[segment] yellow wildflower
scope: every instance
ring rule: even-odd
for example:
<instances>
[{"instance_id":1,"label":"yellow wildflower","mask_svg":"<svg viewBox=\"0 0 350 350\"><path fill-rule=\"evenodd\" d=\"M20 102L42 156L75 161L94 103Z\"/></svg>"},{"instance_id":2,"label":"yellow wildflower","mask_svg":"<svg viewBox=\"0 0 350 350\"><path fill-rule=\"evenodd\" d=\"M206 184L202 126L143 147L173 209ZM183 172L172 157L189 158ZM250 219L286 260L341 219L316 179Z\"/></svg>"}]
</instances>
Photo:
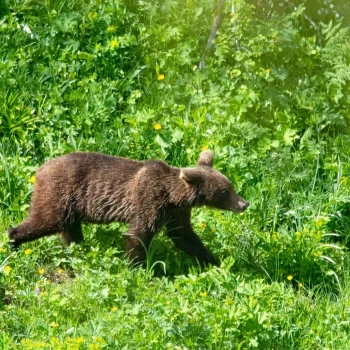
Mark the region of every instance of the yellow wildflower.
<instances>
[{"instance_id":1,"label":"yellow wildflower","mask_svg":"<svg viewBox=\"0 0 350 350\"><path fill-rule=\"evenodd\" d=\"M45 273L45 269L43 268L41 268L38 270L39 274L43 275Z\"/></svg>"},{"instance_id":2,"label":"yellow wildflower","mask_svg":"<svg viewBox=\"0 0 350 350\"><path fill-rule=\"evenodd\" d=\"M58 338L54 337L51 337L50 340L50 345L54 346L54 348L59 348L61 344Z\"/></svg>"},{"instance_id":3,"label":"yellow wildflower","mask_svg":"<svg viewBox=\"0 0 350 350\"><path fill-rule=\"evenodd\" d=\"M298 286L300 288L303 286L302 283L299 283Z\"/></svg>"},{"instance_id":4,"label":"yellow wildflower","mask_svg":"<svg viewBox=\"0 0 350 350\"><path fill-rule=\"evenodd\" d=\"M318 217L315 222L317 228L319 228L323 226L326 222L326 220L322 217Z\"/></svg>"},{"instance_id":5,"label":"yellow wildflower","mask_svg":"<svg viewBox=\"0 0 350 350\"><path fill-rule=\"evenodd\" d=\"M162 128L162 127L159 123L155 123L157 124L154 124L154 129L157 130L161 130Z\"/></svg>"},{"instance_id":6,"label":"yellow wildflower","mask_svg":"<svg viewBox=\"0 0 350 350\"><path fill-rule=\"evenodd\" d=\"M291 276L290 274L288 277L287 275L287 280L291 281L293 278L292 274Z\"/></svg>"},{"instance_id":7,"label":"yellow wildflower","mask_svg":"<svg viewBox=\"0 0 350 350\"><path fill-rule=\"evenodd\" d=\"M43 349L48 347L46 346L50 345L46 342L44 341L36 341L28 339L23 339L22 338L21 343L24 347L22 348L27 349Z\"/></svg>"},{"instance_id":8,"label":"yellow wildflower","mask_svg":"<svg viewBox=\"0 0 350 350\"><path fill-rule=\"evenodd\" d=\"M117 308L119 307L116 306L112 307L111 311L114 312L115 312L119 309Z\"/></svg>"},{"instance_id":9,"label":"yellow wildflower","mask_svg":"<svg viewBox=\"0 0 350 350\"><path fill-rule=\"evenodd\" d=\"M159 74L157 78L157 80L164 80L165 77L164 74Z\"/></svg>"},{"instance_id":10,"label":"yellow wildflower","mask_svg":"<svg viewBox=\"0 0 350 350\"><path fill-rule=\"evenodd\" d=\"M206 297L207 296L207 292L205 291L204 291L200 293L202 297Z\"/></svg>"},{"instance_id":11,"label":"yellow wildflower","mask_svg":"<svg viewBox=\"0 0 350 350\"><path fill-rule=\"evenodd\" d=\"M93 350L97 350L101 348L100 347L98 344L94 344L92 343L90 344L89 345L89 349Z\"/></svg>"},{"instance_id":12,"label":"yellow wildflower","mask_svg":"<svg viewBox=\"0 0 350 350\"><path fill-rule=\"evenodd\" d=\"M341 186L342 185L346 185L348 183L349 179L347 177L343 176L342 177L340 181Z\"/></svg>"},{"instance_id":13,"label":"yellow wildflower","mask_svg":"<svg viewBox=\"0 0 350 350\"><path fill-rule=\"evenodd\" d=\"M106 344L106 343L103 338L99 337L93 337L93 340L98 344L102 345Z\"/></svg>"},{"instance_id":14,"label":"yellow wildflower","mask_svg":"<svg viewBox=\"0 0 350 350\"><path fill-rule=\"evenodd\" d=\"M30 255L32 251L32 250L28 248L28 250L27 248L24 252L25 255Z\"/></svg>"},{"instance_id":15,"label":"yellow wildflower","mask_svg":"<svg viewBox=\"0 0 350 350\"><path fill-rule=\"evenodd\" d=\"M112 33L115 32L115 26L113 25L111 25L107 27L107 31L108 33Z\"/></svg>"},{"instance_id":16,"label":"yellow wildflower","mask_svg":"<svg viewBox=\"0 0 350 350\"><path fill-rule=\"evenodd\" d=\"M280 235L279 232L273 232L272 235L272 239L277 240L279 240Z\"/></svg>"},{"instance_id":17,"label":"yellow wildflower","mask_svg":"<svg viewBox=\"0 0 350 350\"><path fill-rule=\"evenodd\" d=\"M12 268L11 267L7 265L7 266L4 267L4 270L7 274L11 272Z\"/></svg>"},{"instance_id":18,"label":"yellow wildflower","mask_svg":"<svg viewBox=\"0 0 350 350\"><path fill-rule=\"evenodd\" d=\"M30 183L34 184L36 180L36 177L35 176L31 176L31 178L29 180Z\"/></svg>"},{"instance_id":19,"label":"yellow wildflower","mask_svg":"<svg viewBox=\"0 0 350 350\"><path fill-rule=\"evenodd\" d=\"M224 302L226 305L230 305L234 302L233 301L230 297L226 297L224 301Z\"/></svg>"},{"instance_id":20,"label":"yellow wildflower","mask_svg":"<svg viewBox=\"0 0 350 350\"><path fill-rule=\"evenodd\" d=\"M270 69L268 68L265 70L268 75L270 73Z\"/></svg>"},{"instance_id":21,"label":"yellow wildflower","mask_svg":"<svg viewBox=\"0 0 350 350\"><path fill-rule=\"evenodd\" d=\"M63 269L60 269L60 267L57 271L58 274L62 274L63 273Z\"/></svg>"},{"instance_id":22,"label":"yellow wildflower","mask_svg":"<svg viewBox=\"0 0 350 350\"><path fill-rule=\"evenodd\" d=\"M208 150L208 146L206 145L205 145L201 148L201 152L202 151Z\"/></svg>"},{"instance_id":23,"label":"yellow wildflower","mask_svg":"<svg viewBox=\"0 0 350 350\"><path fill-rule=\"evenodd\" d=\"M50 325L50 327L56 328L59 327L59 324L55 322L51 322Z\"/></svg>"},{"instance_id":24,"label":"yellow wildflower","mask_svg":"<svg viewBox=\"0 0 350 350\"><path fill-rule=\"evenodd\" d=\"M114 39L113 38L110 42L110 46L112 50L113 49L117 47L118 47L119 43L118 40Z\"/></svg>"},{"instance_id":25,"label":"yellow wildflower","mask_svg":"<svg viewBox=\"0 0 350 350\"><path fill-rule=\"evenodd\" d=\"M89 12L88 14L88 18L92 21L96 20L98 16L97 12Z\"/></svg>"},{"instance_id":26,"label":"yellow wildflower","mask_svg":"<svg viewBox=\"0 0 350 350\"><path fill-rule=\"evenodd\" d=\"M320 257L322 254L322 252L318 251L317 251L313 253L315 257Z\"/></svg>"}]
</instances>

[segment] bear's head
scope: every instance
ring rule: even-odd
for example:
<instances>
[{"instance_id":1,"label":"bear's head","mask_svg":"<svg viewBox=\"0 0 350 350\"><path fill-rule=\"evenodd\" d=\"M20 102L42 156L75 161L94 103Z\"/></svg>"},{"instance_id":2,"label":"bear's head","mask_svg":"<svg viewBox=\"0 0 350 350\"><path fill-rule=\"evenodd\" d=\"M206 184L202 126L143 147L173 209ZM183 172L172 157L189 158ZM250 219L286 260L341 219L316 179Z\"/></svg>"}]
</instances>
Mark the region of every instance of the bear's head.
<instances>
[{"instance_id":1,"label":"bear's head","mask_svg":"<svg viewBox=\"0 0 350 350\"><path fill-rule=\"evenodd\" d=\"M222 174L218 171L212 168L213 158L211 151L208 150L201 152L197 168L182 168L180 171L180 179L186 182L187 186L195 187L196 193L197 205L203 205L219 209L228 210L238 213L244 212L248 208L249 203L237 194L234 190L231 182Z\"/></svg>"}]
</instances>

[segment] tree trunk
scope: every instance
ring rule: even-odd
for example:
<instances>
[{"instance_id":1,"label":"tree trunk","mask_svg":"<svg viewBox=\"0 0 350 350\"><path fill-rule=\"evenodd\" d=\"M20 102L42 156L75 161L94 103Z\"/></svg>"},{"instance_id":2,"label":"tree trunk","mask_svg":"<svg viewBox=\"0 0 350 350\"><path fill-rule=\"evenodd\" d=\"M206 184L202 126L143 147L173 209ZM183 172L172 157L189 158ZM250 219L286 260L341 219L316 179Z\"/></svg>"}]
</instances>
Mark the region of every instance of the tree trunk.
<instances>
[{"instance_id":1,"label":"tree trunk","mask_svg":"<svg viewBox=\"0 0 350 350\"><path fill-rule=\"evenodd\" d=\"M216 14L214 19L213 24L207 43L206 47L201 58L201 60L199 64L199 69L201 69L205 67L205 61L206 57L210 55L214 49L214 45L213 41L214 41L217 35L217 32L221 26L223 19L223 13L225 2L225 0L218 0L218 2L216 8Z\"/></svg>"}]
</instances>

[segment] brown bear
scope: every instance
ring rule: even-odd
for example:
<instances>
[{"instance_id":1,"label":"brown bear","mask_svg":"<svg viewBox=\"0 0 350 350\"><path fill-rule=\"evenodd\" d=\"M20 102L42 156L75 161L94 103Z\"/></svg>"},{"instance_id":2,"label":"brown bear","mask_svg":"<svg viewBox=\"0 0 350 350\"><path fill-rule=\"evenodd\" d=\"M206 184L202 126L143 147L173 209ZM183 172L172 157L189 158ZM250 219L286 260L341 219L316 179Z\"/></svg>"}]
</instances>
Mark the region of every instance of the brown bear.
<instances>
[{"instance_id":1,"label":"brown bear","mask_svg":"<svg viewBox=\"0 0 350 350\"><path fill-rule=\"evenodd\" d=\"M198 259L200 265L215 264L215 260L192 229L190 219L192 207L207 206L241 213L249 206L248 202L240 197L234 190L230 181L222 174L212 168L213 157L211 151L201 152L197 168L174 168L159 160L138 161L96 153L70 153L47 162L37 170L36 177L29 215L17 228L9 228L9 236L14 246L60 232L62 241L68 245L73 242L83 241L81 222L95 223L124 222L130 224L127 236L127 251L130 259L137 262L145 261L145 252L155 234L165 225L167 230L167 234L178 248Z\"/></svg>"}]
</instances>

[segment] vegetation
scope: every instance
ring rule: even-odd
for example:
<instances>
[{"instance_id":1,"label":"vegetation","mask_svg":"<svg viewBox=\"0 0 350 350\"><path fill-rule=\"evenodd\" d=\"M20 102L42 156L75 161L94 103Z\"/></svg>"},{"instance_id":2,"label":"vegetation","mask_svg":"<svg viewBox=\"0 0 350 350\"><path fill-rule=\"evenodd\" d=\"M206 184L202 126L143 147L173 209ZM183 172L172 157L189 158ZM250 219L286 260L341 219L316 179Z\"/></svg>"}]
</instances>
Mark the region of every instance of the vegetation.
<instances>
[{"instance_id":1,"label":"vegetation","mask_svg":"<svg viewBox=\"0 0 350 350\"><path fill-rule=\"evenodd\" d=\"M349 284L350 136L349 130L350 74L349 14L341 1L277 1L235 0L227 2L213 53L206 57L205 68L198 69L211 29L216 3L212 0L166 0L162 1L100 0L3 0L0 8L0 349L348 349L350 290ZM56 236L25 244L16 252L8 248L7 228L20 222L27 214L36 169L47 160L71 151L96 151L138 159L157 158L182 167L194 165L202 149L212 149L215 155L215 167L232 179L238 192L251 203L249 210L241 216L204 208L193 211L193 223L198 233L221 263L221 267L201 270L196 262L173 247L166 237L160 235L153 241L146 266L135 268L124 257L123 224L84 225L85 244L64 248Z\"/></svg>"}]
</instances>

